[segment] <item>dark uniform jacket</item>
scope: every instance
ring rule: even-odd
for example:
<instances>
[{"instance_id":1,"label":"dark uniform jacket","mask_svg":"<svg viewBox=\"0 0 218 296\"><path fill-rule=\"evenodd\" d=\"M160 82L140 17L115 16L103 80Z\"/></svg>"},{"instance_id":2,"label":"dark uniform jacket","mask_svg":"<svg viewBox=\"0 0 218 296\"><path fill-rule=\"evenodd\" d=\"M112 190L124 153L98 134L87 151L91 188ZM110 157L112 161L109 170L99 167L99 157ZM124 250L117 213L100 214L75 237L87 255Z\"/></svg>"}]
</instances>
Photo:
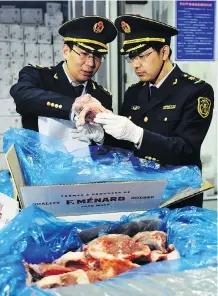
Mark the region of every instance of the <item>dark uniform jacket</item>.
<instances>
[{"instance_id":1,"label":"dark uniform jacket","mask_svg":"<svg viewBox=\"0 0 218 296\"><path fill-rule=\"evenodd\" d=\"M54 67L45 67L37 65L32 65L24 67L20 72L18 82L11 88L10 92L16 104L16 110L22 117L22 124L24 128L38 131L38 116L57 118L69 120L71 109L76 97L76 94L65 73L62 66L63 62ZM85 91L100 101L103 106L108 109L112 110L112 98L110 93L101 86L92 80L89 80Z\"/></svg>"},{"instance_id":2,"label":"dark uniform jacket","mask_svg":"<svg viewBox=\"0 0 218 296\"><path fill-rule=\"evenodd\" d=\"M214 103L214 96L212 87L205 82L181 71L177 65L163 83L155 92L149 101L149 83L140 82L132 86L126 91L122 108L121 115L128 117L134 123L144 129L143 139L139 150L131 143L127 141L122 141L122 147L134 150L136 155L142 158L158 161L162 164L183 165L196 165L201 169L200 152L201 145L206 135L211 122Z\"/></svg>"},{"instance_id":3,"label":"dark uniform jacket","mask_svg":"<svg viewBox=\"0 0 218 296\"><path fill-rule=\"evenodd\" d=\"M144 129L143 139L139 150L132 143L127 141L114 141L114 145L127 149L134 150L136 156L150 160L158 161L161 164L184 165L196 165L201 169L200 151L202 143L206 135L211 122L214 103L214 96L212 87L205 82L181 71L177 65L163 83L156 91L149 101L149 83L140 82L132 86L126 91L122 108L121 115L128 117L134 123ZM203 194L199 194L189 199L171 206L171 208L189 205L202 206L203 200Z\"/></svg>"}]
</instances>

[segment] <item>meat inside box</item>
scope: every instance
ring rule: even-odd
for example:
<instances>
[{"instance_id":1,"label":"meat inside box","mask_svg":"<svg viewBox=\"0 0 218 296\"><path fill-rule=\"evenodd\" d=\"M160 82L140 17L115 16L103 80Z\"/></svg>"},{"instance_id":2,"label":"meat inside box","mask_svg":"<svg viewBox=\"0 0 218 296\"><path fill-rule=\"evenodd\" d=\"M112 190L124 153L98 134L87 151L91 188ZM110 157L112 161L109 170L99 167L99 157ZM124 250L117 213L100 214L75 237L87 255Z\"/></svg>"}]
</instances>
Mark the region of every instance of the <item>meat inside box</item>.
<instances>
[{"instance_id":1,"label":"meat inside box","mask_svg":"<svg viewBox=\"0 0 218 296\"><path fill-rule=\"evenodd\" d=\"M8 164L17 193L22 208L35 204L41 208L57 216L67 216L87 214L132 211L143 211L161 206L171 203L171 199L164 203L161 203L164 191L167 184L167 180L136 181L114 182L102 182L78 184L62 185L34 186L26 186L14 145L12 146L5 156ZM190 197L202 191L211 188L211 184L207 184L207 188L195 189L188 188L172 198L173 203Z\"/></svg>"}]
</instances>

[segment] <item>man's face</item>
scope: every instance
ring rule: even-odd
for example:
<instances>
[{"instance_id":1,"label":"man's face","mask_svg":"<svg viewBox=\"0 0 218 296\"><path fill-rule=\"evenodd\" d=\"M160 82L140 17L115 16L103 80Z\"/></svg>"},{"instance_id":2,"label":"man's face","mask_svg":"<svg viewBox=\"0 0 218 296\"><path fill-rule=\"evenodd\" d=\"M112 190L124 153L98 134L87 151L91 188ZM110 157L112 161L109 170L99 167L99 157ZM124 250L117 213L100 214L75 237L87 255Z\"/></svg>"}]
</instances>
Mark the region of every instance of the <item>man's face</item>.
<instances>
[{"instance_id":1,"label":"man's face","mask_svg":"<svg viewBox=\"0 0 218 296\"><path fill-rule=\"evenodd\" d=\"M67 65L68 74L72 79L75 82L82 83L92 78L98 70L101 64L101 59L90 53L89 53L82 49L74 45L72 49L70 49L65 43L63 46L62 53L66 61Z\"/></svg>"},{"instance_id":2,"label":"man's face","mask_svg":"<svg viewBox=\"0 0 218 296\"><path fill-rule=\"evenodd\" d=\"M151 81L155 79L158 74L160 70L164 60L166 59L164 50L162 47L159 53L152 48L147 49L138 55L131 57L130 55L131 58L129 62L132 68L141 81Z\"/></svg>"}]
</instances>

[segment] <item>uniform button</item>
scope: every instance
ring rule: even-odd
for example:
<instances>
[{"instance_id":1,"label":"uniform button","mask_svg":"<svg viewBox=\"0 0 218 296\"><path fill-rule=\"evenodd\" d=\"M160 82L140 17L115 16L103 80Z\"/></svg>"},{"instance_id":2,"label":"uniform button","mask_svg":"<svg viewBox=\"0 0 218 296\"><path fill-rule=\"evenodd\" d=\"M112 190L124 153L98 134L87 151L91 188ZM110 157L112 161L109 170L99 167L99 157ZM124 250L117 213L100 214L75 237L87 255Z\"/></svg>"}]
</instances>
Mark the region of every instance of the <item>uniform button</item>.
<instances>
[{"instance_id":1,"label":"uniform button","mask_svg":"<svg viewBox=\"0 0 218 296\"><path fill-rule=\"evenodd\" d=\"M165 116L164 121L167 121L167 117L166 118Z\"/></svg>"},{"instance_id":2,"label":"uniform button","mask_svg":"<svg viewBox=\"0 0 218 296\"><path fill-rule=\"evenodd\" d=\"M58 106L60 110L62 107L62 105L61 105Z\"/></svg>"},{"instance_id":3,"label":"uniform button","mask_svg":"<svg viewBox=\"0 0 218 296\"><path fill-rule=\"evenodd\" d=\"M53 103L51 103L51 107L54 107L55 104Z\"/></svg>"},{"instance_id":4,"label":"uniform button","mask_svg":"<svg viewBox=\"0 0 218 296\"><path fill-rule=\"evenodd\" d=\"M153 158L154 161L156 161L156 158Z\"/></svg>"},{"instance_id":5,"label":"uniform button","mask_svg":"<svg viewBox=\"0 0 218 296\"><path fill-rule=\"evenodd\" d=\"M58 108L60 106L57 104L55 104L55 108Z\"/></svg>"},{"instance_id":6,"label":"uniform button","mask_svg":"<svg viewBox=\"0 0 218 296\"><path fill-rule=\"evenodd\" d=\"M151 160L152 160L152 157L149 156L148 159Z\"/></svg>"},{"instance_id":7,"label":"uniform button","mask_svg":"<svg viewBox=\"0 0 218 296\"><path fill-rule=\"evenodd\" d=\"M127 118L131 120L132 117L130 116Z\"/></svg>"},{"instance_id":8,"label":"uniform button","mask_svg":"<svg viewBox=\"0 0 218 296\"><path fill-rule=\"evenodd\" d=\"M148 121L148 117L147 116L144 118L144 122L147 122Z\"/></svg>"},{"instance_id":9,"label":"uniform button","mask_svg":"<svg viewBox=\"0 0 218 296\"><path fill-rule=\"evenodd\" d=\"M51 104L48 100L47 105L48 106L52 105Z\"/></svg>"}]
</instances>

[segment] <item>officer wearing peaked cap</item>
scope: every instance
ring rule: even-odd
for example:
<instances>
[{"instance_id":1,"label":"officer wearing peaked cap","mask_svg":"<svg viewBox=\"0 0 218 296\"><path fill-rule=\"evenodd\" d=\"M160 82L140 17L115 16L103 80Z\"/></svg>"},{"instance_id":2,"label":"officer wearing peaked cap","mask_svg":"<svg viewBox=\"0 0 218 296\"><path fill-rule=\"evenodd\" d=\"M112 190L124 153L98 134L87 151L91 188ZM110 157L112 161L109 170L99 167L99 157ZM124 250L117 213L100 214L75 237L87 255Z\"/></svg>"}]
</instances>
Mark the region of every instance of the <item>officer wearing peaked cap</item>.
<instances>
[{"instance_id":1,"label":"officer wearing peaked cap","mask_svg":"<svg viewBox=\"0 0 218 296\"><path fill-rule=\"evenodd\" d=\"M136 156L150 160L158 161L161 164L184 165L196 165L201 169L200 151L202 143L206 135L210 125L212 117L214 102L214 96L212 87L207 83L195 77L183 72L177 65L172 63L170 59L171 53L170 45L171 37L178 34L178 30L172 26L150 19L134 15L126 15L117 17L115 24L117 29L126 36L119 54L125 55L131 67L139 78L139 82L131 87L126 91L122 108L121 116L113 114L99 114L95 121L104 125L105 132L114 137L113 145L133 150ZM202 206L203 199L203 195L198 195L174 206L179 207L189 205Z\"/></svg>"},{"instance_id":2,"label":"officer wearing peaked cap","mask_svg":"<svg viewBox=\"0 0 218 296\"><path fill-rule=\"evenodd\" d=\"M72 105L77 97L88 94L97 99L106 109L112 109L112 98L110 93L91 79L98 70L108 51L108 44L116 38L117 30L111 21L101 16L83 16L69 21L62 25L59 30L59 34L63 36L64 42L62 49L62 53L64 61L55 66L47 67L40 65L30 65L25 67L20 71L18 82L12 86L10 92L15 102L17 111L22 117L22 123L24 128L34 130L44 134L62 139L69 151L88 145L92 141L97 142L101 142L104 136L104 132L101 126L97 124L88 128L86 124L78 133L74 119L75 115L72 111ZM81 133L84 136L81 143Z\"/></svg>"}]
</instances>

